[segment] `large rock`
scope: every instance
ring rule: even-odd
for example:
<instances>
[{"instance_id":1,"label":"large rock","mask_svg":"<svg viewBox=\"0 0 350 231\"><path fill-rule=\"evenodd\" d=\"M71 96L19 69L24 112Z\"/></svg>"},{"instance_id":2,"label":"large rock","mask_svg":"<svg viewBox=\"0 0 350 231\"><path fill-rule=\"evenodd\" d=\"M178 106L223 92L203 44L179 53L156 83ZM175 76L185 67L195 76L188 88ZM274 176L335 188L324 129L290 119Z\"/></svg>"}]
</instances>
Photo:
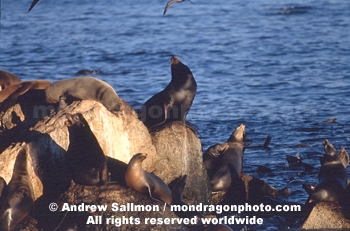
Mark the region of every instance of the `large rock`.
<instances>
[{"instance_id":1,"label":"large rock","mask_svg":"<svg viewBox=\"0 0 350 231\"><path fill-rule=\"evenodd\" d=\"M344 215L342 207L338 203L334 202L320 202L315 205L312 209L306 220L304 222L301 228L306 229L318 230L320 229L324 230L333 229L337 229L350 230L350 222Z\"/></svg>"},{"instance_id":2,"label":"large rock","mask_svg":"<svg viewBox=\"0 0 350 231\"><path fill-rule=\"evenodd\" d=\"M187 183L183 192L184 201L190 204L197 204L201 203L210 204L210 200L211 190L208 176L203 164L203 157L201 143L193 131L181 122L174 122L155 132L151 132L151 135L153 143L156 148L158 156L154 166L154 173L162 178L168 185L175 178L185 175L188 175L187 179Z\"/></svg>"},{"instance_id":3,"label":"large rock","mask_svg":"<svg viewBox=\"0 0 350 231\"><path fill-rule=\"evenodd\" d=\"M144 169L150 171L154 170L153 163L157 156L148 131L141 121L137 119L136 115L129 105L125 103L122 107L125 111L122 115L116 116L110 112L101 104L94 101L88 100L74 103L53 117L48 116L41 120L32 128L28 129L22 124L28 124L27 119L20 116L24 123L20 123L16 126L8 125L10 129L1 134L3 139L7 141L12 139L16 142L26 141L30 147L30 153L33 160L33 168L36 174L32 176L34 184L34 189L36 198L40 196L43 192L37 177L44 183L44 190L48 189L51 194L53 188L58 185L67 186L69 180L66 176L66 166L64 160L64 155L69 145L68 129L65 125L66 117L66 113L75 113L79 112L83 114L100 145L106 155L118 161L124 168L130 159L135 153L144 152L148 154L148 157L144 164ZM7 182L11 178L14 160L18 149L16 144L14 149L12 146L6 148L0 156L0 173ZM9 109L2 118L3 124L9 124L8 120L12 121L11 116L22 115L19 107L16 105ZM112 176L122 180L125 176L119 172L121 176ZM16 129L16 133L11 132ZM116 170L111 169L112 172Z\"/></svg>"},{"instance_id":4,"label":"large rock","mask_svg":"<svg viewBox=\"0 0 350 231\"><path fill-rule=\"evenodd\" d=\"M107 195L112 194L107 199L103 199L98 187L87 186L83 188L85 193L95 192L95 197L89 200L97 204L115 202L135 201L152 205L158 203L151 200L146 196L124 186L124 175L128 162L135 153L147 153L148 157L143 162L143 167L146 171L156 174L168 184L178 177L187 174L187 184L184 191L184 199L188 204L209 203L210 199L210 187L206 172L203 166L201 145L199 140L193 132L181 123L174 123L157 132L152 133L152 137L142 122L137 118L136 114L126 102L122 102L123 113L117 116L108 111L103 105L95 101L85 100L79 102L75 102L55 115L39 118L37 109L32 108L28 111L17 104L13 106L0 115L2 130L0 134L0 174L8 183L11 178L15 159L18 152L22 146L28 145L31 158L29 172L37 201L35 208L35 212L47 209L49 202L56 201L60 195L80 195L80 191L75 193L71 191L83 186L70 186L71 181L68 176L64 156L69 144L69 137L68 130L65 124L67 113L82 113L104 152L108 157L108 166L111 173L111 180L119 187L115 193L109 190ZM174 217L174 213L166 212L165 213L145 214L139 213L137 216ZM146 229L140 228L140 230L167 230L182 229L182 226L170 226L157 229L153 227ZM81 203L84 199L84 192L80 199L70 200L70 196L65 197L59 202ZM48 114L49 110L43 109L43 114Z\"/></svg>"}]
</instances>

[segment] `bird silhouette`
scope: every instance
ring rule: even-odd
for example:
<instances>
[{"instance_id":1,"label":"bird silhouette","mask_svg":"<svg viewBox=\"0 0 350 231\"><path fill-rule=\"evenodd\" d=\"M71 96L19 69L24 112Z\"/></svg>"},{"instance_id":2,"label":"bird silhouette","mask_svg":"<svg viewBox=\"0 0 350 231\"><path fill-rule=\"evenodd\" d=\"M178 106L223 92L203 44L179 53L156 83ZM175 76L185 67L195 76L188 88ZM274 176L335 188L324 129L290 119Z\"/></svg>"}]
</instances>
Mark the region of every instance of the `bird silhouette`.
<instances>
[{"instance_id":1,"label":"bird silhouette","mask_svg":"<svg viewBox=\"0 0 350 231\"><path fill-rule=\"evenodd\" d=\"M174 3L178 2L178 3L186 1L184 0L171 0L166 4L163 15L165 15L167 11L171 4L172 5ZM190 0L187 1L192 2L190 3L195 4Z\"/></svg>"},{"instance_id":2,"label":"bird silhouette","mask_svg":"<svg viewBox=\"0 0 350 231\"><path fill-rule=\"evenodd\" d=\"M29 13L35 5L39 2L41 1L39 0L33 0L33 1L28 11Z\"/></svg>"}]
</instances>

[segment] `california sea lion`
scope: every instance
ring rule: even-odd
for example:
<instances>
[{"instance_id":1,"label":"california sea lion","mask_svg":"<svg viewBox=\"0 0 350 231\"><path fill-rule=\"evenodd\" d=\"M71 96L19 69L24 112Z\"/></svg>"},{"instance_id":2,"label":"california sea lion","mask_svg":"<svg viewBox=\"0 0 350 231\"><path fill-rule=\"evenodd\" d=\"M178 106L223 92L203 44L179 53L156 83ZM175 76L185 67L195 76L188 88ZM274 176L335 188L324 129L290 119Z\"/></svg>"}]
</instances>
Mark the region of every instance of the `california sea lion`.
<instances>
[{"instance_id":1,"label":"california sea lion","mask_svg":"<svg viewBox=\"0 0 350 231\"><path fill-rule=\"evenodd\" d=\"M231 179L238 177L241 172L242 174L243 150L243 140L245 125L241 124L232 134L225 144L217 144L210 147L203 155L204 160L204 164L208 170L214 169L213 174L210 174L211 184L213 191L218 191L230 188L231 183ZM228 164L232 165L235 170L235 176L231 176L230 170Z\"/></svg>"},{"instance_id":2,"label":"california sea lion","mask_svg":"<svg viewBox=\"0 0 350 231\"><path fill-rule=\"evenodd\" d=\"M189 68L180 61L177 57L173 56L171 59L171 73L172 77L171 81L166 88L162 91L156 94L146 101L144 105L141 108L139 115L139 119L144 122L144 123L147 128L151 128L172 121L182 121L184 124L186 121L186 116L191 106L193 101L196 94L197 86L196 82Z\"/></svg>"},{"instance_id":3,"label":"california sea lion","mask_svg":"<svg viewBox=\"0 0 350 231\"><path fill-rule=\"evenodd\" d=\"M103 184L107 181L108 177L106 158L96 138L92 132L87 122L81 114L77 113L78 114L67 114L67 120L65 124L68 128L69 134L69 146L65 156L66 163L74 181L79 184L86 185L98 185Z\"/></svg>"},{"instance_id":4,"label":"california sea lion","mask_svg":"<svg viewBox=\"0 0 350 231\"><path fill-rule=\"evenodd\" d=\"M4 70L0 70L0 91L4 90L6 88L11 85L15 83L21 82L20 78L13 74L5 71Z\"/></svg>"},{"instance_id":5,"label":"california sea lion","mask_svg":"<svg viewBox=\"0 0 350 231\"><path fill-rule=\"evenodd\" d=\"M0 91L0 110L3 111L14 104L15 104L18 98L19 97L30 91L35 90L44 90L47 86L51 84L51 82L50 81L42 80L30 80L32 81L27 81L16 83L13 84L8 87L2 91Z\"/></svg>"},{"instance_id":6,"label":"california sea lion","mask_svg":"<svg viewBox=\"0 0 350 231\"><path fill-rule=\"evenodd\" d=\"M32 185L29 176L27 169L27 153L24 148L19 151L14 166L13 173L12 177L9 183L5 189L3 195L0 200L0 230L13 231L17 225L26 217L33 207L34 201L34 194Z\"/></svg>"},{"instance_id":7,"label":"california sea lion","mask_svg":"<svg viewBox=\"0 0 350 231\"><path fill-rule=\"evenodd\" d=\"M325 154L323 163L320 169L318 177L319 178L319 182L308 200L309 203L313 202L330 201L341 201L344 196L348 181L347 173L341 160L335 149L331 143L326 139L323 142Z\"/></svg>"},{"instance_id":8,"label":"california sea lion","mask_svg":"<svg viewBox=\"0 0 350 231\"><path fill-rule=\"evenodd\" d=\"M153 199L158 201L160 200L169 204L172 204L172 194L167 184L161 179L157 176L153 174L147 172L142 169L142 164L143 160L147 157L147 154L142 153L138 153L133 156L129 162L127 170L125 174L125 181L127 186L139 192L144 194L148 194Z\"/></svg>"},{"instance_id":9,"label":"california sea lion","mask_svg":"<svg viewBox=\"0 0 350 231\"><path fill-rule=\"evenodd\" d=\"M0 178L0 199L4 190L7 185L6 181L1 177Z\"/></svg>"},{"instance_id":10,"label":"california sea lion","mask_svg":"<svg viewBox=\"0 0 350 231\"><path fill-rule=\"evenodd\" d=\"M46 97L46 101L51 104L60 103L60 109L64 108L68 104L76 100L93 100L97 101L101 103L110 111L116 114L120 113L121 107L121 100L115 91L112 86L105 82L96 78L90 77L78 77L70 79L58 81L48 86L45 90Z\"/></svg>"}]
</instances>

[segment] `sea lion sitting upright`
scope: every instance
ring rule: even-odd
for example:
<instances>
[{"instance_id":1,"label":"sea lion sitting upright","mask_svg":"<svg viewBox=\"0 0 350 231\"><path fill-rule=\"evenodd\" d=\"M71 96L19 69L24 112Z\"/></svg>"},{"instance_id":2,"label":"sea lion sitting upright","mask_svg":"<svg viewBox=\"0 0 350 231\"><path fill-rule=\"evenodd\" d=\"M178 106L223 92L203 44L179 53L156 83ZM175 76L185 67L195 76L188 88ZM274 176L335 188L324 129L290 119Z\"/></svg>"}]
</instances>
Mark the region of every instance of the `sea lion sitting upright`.
<instances>
[{"instance_id":1,"label":"sea lion sitting upright","mask_svg":"<svg viewBox=\"0 0 350 231\"><path fill-rule=\"evenodd\" d=\"M189 68L180 61L177 57L173 56L171 59L171 73L172 77L171 81L164 90L156 94L146 101L144 105L140 108L139 119L144 123L147 128L151 128L160 125L173 121L181 121L185 124L187 114L189 111L197 91L197 85L192 73Z\"/></svg>"},{"instance_id":2,"label":"sea lion sitting upright","mask_svg":"<svg viewBox=\"0 0 350 231\"><path fill-rule=\"evenodd\" d=\"M90 77L78 77L76 78L68 79L55 82L50 85L45 89L46 99L47 103L55 104L60 102L59 109L62 109L69 104L76 100L93 100L97 101L101 103L110 111L115 114L119 114L121 110L121 100L115 91L112 86L105 82L96 78Z\"/></svg>"},{"instance_id":3,"label":"sea lion sitting upright","mask_svg":"<svg viewBox=\"0 0 350 231\"><path fill-rule=\"evenodd\" d=\"M24 148L19 151L14 166L13 173L12 177L9 183L6 187L0 200L0 230L12 231L28 214L32 210L34 202L34 194L32 185L28 174L27 165L27 153Z\"/></svg>"},{"instance_id":4,"label":"sea lion sitting upright","mask_svg":"<svg viewBox=\"0 0 350 231\"><path fill-rule=\"evenodd\" d=\"M227 142L223 144L217 144L210 147L205 151L203 155L204 161L204 165L208 170L212 172L209 176L211 180L212 191L219 191L228 189L230 187L232 180L236 177L237 179L242 172L243 152L243 140L245 125L241 124L231 135ZM232 165L235 170L235 176L232 176L228 164Z\"/></svg>"},{"instance_id":5,"label":"sea lion sitting upright","mask_svg":"<svg viewBox=\"0 0 350 231\"><path fill-rule=\"evenodd\" d=\"M127 170L125 174L125 181L127 186L139 192L144 194L148 194L153 199L158 201L160 200L169 204L170 206L172 203L172 194L167 184L161 179L157 176L153 174L147 172L142 169L142 164L143 160L147 157L147 154L142 153L138 153L133 156L129 162Z\"/></svg>"},{"instance_id":6,"label":"sea lion sitting upright","mask_svg":"<svg viewBox=\"0 0 350 231\"><path fill-rule=\"evenodd\" d=\"M308 203L314 202L329 201L341 201L343 200L348 181L347 173L341 160L335 149L331 143L326 139L323 142L325 154L323 163L320 169L318 177L319 179L319 183L314 190L308 200Z\"/></svg>"},{"instance_id":7,"label":"sea lion sitting upright","mask_svg":"<svg viewBox=\"0 0 350 231\"><path fill-rule=\"evenodd\" d=\"M13 74L5 71L4 70L0 70L0 91L4 90L6 88L11 85L15 83L21 82L20 78Z\"/></svg>"},{"instance_id":8,"label":"sea lion sitting upright","mask_svg":"<svg viewBox=\"0 0 350 231\"><path fill-rule=\"evenodd\" d=\"M68 172L71 173L72 178L76 183L84 185L99 185L103 184L107 182L108 176L106 157L103 152L96 138L92 132L87 122L81 114L77 113L78 114L67 114L67 120L65 124L68 128L69 134L69 144L68 149L65 155L66 163L68 167Z\"/></svg>"}]
</instances>

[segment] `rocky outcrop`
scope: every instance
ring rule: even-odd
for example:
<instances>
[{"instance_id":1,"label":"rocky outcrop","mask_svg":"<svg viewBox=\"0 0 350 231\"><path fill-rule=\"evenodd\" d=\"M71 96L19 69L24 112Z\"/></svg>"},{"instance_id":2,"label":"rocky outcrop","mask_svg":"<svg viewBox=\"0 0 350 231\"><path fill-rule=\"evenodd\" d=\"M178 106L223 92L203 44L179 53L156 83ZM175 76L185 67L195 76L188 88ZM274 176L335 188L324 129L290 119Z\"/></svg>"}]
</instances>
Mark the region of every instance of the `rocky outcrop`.
<instances>
[{"instance_id":1,"label":"rocky outcrop","mask_svg":"<svg viewBox=\"0 0 350 231\"><path fill-rule=\"evenodd\" d=\"M346 230L350 229L350 221L344 216L343 209L338 203L334 202L320 202L315 205L312 209L306 220L304 222L301 228L304 229L309 229L316 230L320 229L324 230L329 229L342 229Z\"/></svg>"},{"instance_id":2,"label":"rocky outcrop","mask_svg":"<svg viewBox=\"0 0 350 231\"><path fill-rule=\"evenodd\" d=\"M168 185L175 178L185 175L187 175L187 182L183 194L185 202L189 204L197 204L201 203L210 204L210 197L211 191L208 176L203 164L203 160L202 149L200 141L191 129L180 122L174 122L169 125L155 132L151 132L152 140L157 152L158 156L154 166L154 173L164 180Z\"/></svg>"},{"instance_id":3,"label":"rocky outcrop","mask_svg":"<svg viewBox=\"0 0 350 231\"><path fill-rule=\"evenodd\" d=\"M193 204L203 203L208 204L210 200L210 190L206 172L202 163L202 151L200 142L196 135L182 123L174 123L156 132L150 133L127 103L122 102L123 113L117 116L108 111L103 105L94 101L84 100L79 102L75 102L53 116L47 116L43 118L38 117L38 110L32 108L28 111L20 105L16 104L0 115L2 130L0 134L0 174L7 183L11 179L15 158L22 146L28 145L31 158L29 173L33 185L36 202L33 218L40 218L43 213L53 214L47 210L49 202L56 201L60 203L68 202L74 204L78 204L83 202L97 204L125 203L130 202L153 205L159 203L152 200L147 196L125 187L124 175L128 162L135 153L147 153L148 157L143 163L143 169L157 175L168 184L178 177L187 174L187 183L183 196L186 203ZM67 167L64 160L64 155L69 145L68 129L65 125L67 113L79 113L84 116L104 152L108 157L108 168L113 186L109 185L100 187L72 185L67 173ZM126 214L123 216L168 218L177 217L171 211L148 214L142 212ZM169 226L158 228L151 226L144 226L140 225L132 230L169 230L184 229L182 225ZM41 114L50 115L50 108L43 108ZM98 230L108 230L106 226L93 226ZM123 214L109 213L116 217ZM87 221L84 216L83 223ZM57 199L61 194L61 200Z\"/></svg>"}]
</instances>

